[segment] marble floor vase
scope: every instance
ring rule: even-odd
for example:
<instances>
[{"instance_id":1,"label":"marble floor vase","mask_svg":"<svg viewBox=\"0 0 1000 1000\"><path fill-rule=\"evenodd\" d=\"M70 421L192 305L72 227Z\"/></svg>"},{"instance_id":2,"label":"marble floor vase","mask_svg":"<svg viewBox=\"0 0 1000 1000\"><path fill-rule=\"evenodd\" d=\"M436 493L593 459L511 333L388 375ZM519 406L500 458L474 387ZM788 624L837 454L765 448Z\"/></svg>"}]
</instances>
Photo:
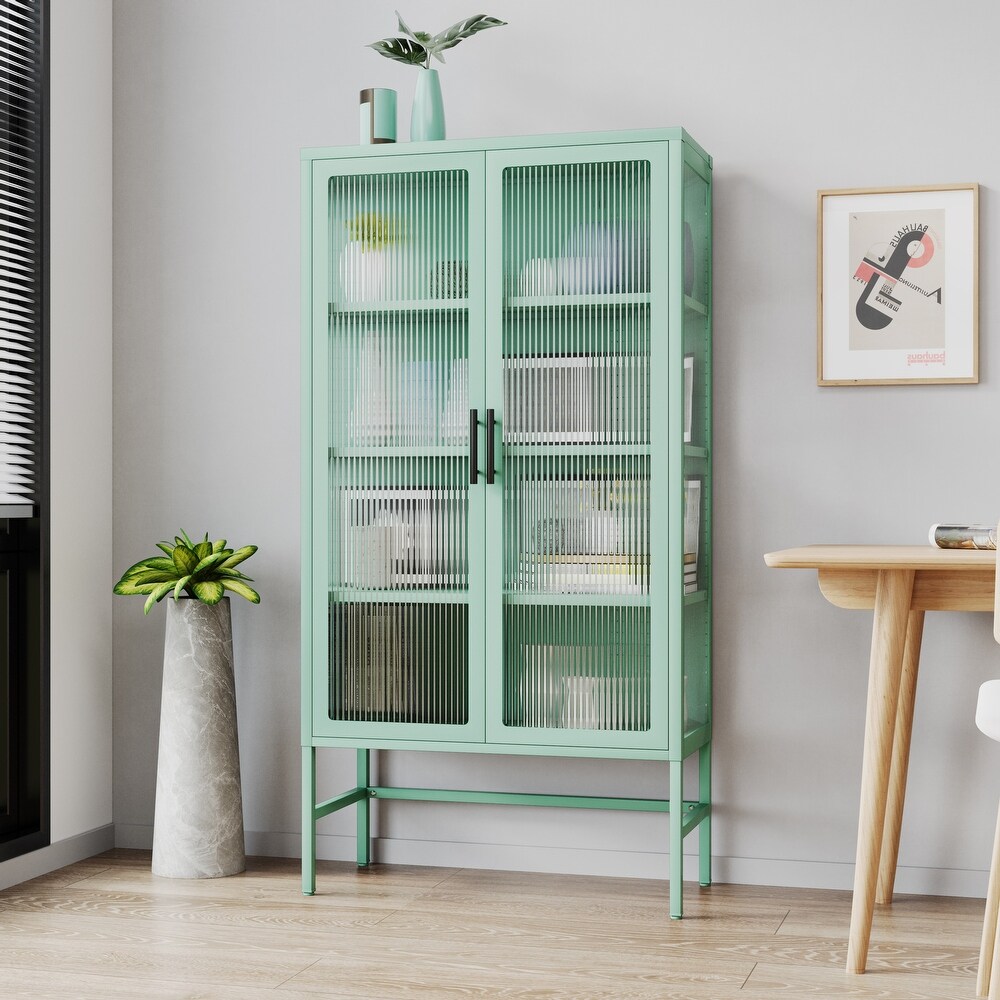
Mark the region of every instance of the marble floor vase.
<instances>
[{"instance_id":1,"label":"marble floor vase","mask_svg":"<svg viewBox=\"0 0 1000 1000\"><path fill-rule=\"evenodd\" d=\"M212 607L192 598L166 599L166 622L152 863L152 874L164 877L198 879L232 875L246 870L230 605L228 597Z\"/></svg>"}]
</instances>

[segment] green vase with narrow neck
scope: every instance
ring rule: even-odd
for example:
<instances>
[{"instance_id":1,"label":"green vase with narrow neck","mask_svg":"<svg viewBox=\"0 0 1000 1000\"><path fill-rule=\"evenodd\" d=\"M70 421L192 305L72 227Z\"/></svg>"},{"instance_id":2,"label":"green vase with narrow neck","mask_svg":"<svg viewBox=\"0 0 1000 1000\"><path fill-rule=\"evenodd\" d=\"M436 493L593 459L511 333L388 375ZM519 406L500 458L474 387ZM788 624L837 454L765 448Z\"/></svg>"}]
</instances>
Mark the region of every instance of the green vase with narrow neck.
<instances>
[{"instance_id":1,"label":"green vase with narrow neck","mask_svg":"<svg viewBox=\"0 0 1000 1000\"><path fill-rule=\"evenodd\" d=\"M433 69L419 68L417 82L412 105L410 132L411 141L443 140L445 136L445 121L443 103L438 71Z\"/></svg>"}]
</instances>

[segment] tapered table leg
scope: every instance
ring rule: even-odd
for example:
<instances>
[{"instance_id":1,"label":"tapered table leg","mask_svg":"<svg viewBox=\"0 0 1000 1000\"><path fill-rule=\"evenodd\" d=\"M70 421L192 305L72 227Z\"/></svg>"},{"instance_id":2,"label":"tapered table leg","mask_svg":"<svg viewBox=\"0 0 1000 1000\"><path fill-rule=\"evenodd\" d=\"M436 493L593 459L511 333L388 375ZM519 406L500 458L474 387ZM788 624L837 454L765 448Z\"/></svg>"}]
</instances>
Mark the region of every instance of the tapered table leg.
<instances>
[{"instance_id":1,"label":"tapered table leg","mask_svg":"<svg viewBox=\"0 0 1000 1000\"><path fill-rule=\"evenodd\" d=\"M1000 968L1000 936L995 936L993 946L991 968L991 973L989 979L987 995L990 1000L1000 1000L1000 975L994 975L992 971Z\"/></svg>"},{"instance_id":2,"label":"tapered table leg","mask_svg":"<svg viewBox=\"0 0 1000 1000\"><path fill-rule=\"evenodd\" d=\"M847 964L848 973L863 973L866 966L874 902L880 862L899 691L914 575L913 570L880 569L877 578L867 704L856 865Z\"/></svg>"},{"instance_id":3,"label":"tapered table leg","mask_svg":"<svg viewBox=\"0 0 1000 1000\"><path fill-rule=\"evenodd\" d=\"M995 834L984 917L977 981L976 996L985 998L990 991L994 958L994 950L997 938L998 912L1000 908L1000 811L998 811L996 830Z\"/></svg>"},{"instance_id":4,"label":"tapered table leg","mask_svg":"<svg viewBox=\"0 0 1000 1000\"><path fill-rule=\"evenodd\" d=\"M894 735L891 767L878 883L875 903L884 904L892 902L906 787L917 679L924 618L924 611L909 611Z\"/></svg>"}]
</instances>

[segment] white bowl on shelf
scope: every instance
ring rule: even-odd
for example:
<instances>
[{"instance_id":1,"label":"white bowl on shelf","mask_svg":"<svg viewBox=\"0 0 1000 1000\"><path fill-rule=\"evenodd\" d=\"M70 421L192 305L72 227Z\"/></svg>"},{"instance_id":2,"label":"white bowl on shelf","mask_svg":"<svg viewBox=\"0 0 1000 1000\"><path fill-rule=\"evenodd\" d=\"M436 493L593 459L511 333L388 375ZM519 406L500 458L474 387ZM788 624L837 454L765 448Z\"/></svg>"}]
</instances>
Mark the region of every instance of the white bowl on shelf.
<instances>
[{"instance_id":1,"label":"white bowl on shelf","mask_svg":"<svg viewBox=\"0 0 1000 1000\"><path fill-rule=\"evenodd\" d=\"M525 263L521 271L518 284L518 295L524 297L538 297L558 294L558 276L554 261L546 258L532 258Z\"/></svg>"},{"instance_id":2,"label":"white bowl on shelf","mask_svg":"<svg viewBox=\"0 0 1000 1000\"><path fill-rule=\"evenodd\" d=\"M565 257L558 259L557 264L559 289L562 294L573 295L601 294L613 291L617 285L617 271L614 260L602 257Z\"/></svg>"},{"instance_id":3,"label":"white bowl on shelf","mask_svg":"<svg viewBox=\"0 0 1000 1000\"><path fill-rule=\"evenodd\" d=\"M599 294L649 291L649 234L631 221L626 220L619 223L589 223L575 227L569 234L563 246L563 256L559 258L560 283L563 294Z\"/></svg>"}]
</instances>

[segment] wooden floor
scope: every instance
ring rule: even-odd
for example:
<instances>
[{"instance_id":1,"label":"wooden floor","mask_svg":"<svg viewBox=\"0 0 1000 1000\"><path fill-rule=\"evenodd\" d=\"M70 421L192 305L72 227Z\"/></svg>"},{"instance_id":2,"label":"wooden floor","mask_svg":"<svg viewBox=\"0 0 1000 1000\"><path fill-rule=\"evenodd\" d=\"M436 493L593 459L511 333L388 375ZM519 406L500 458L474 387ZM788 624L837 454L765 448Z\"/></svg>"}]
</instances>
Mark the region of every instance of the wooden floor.
<instances>
[{"instance_id":1,"label":"wooden floor","mask_svg":"<svg viewBox=\"0 0 1000 1000\"><path fill-rule=\"evenodd\" d=\"M665 882L453 869L376 866L363 872L346 863L320 863L317 896L301 897L297 861L253 858L245 875L215 880L183 881L152 877L147 853L116 850L0 893L0 996L124 1000L319 1000L323 998L494 998L699 1000L852 997L949 1000L973 997L983 901L903 896L890 907L877 907L868 974L858 977L844 973L850 902L849 893L740 886L686 887L686 918L669 920Z\"/></svg>"}]
</instances>

